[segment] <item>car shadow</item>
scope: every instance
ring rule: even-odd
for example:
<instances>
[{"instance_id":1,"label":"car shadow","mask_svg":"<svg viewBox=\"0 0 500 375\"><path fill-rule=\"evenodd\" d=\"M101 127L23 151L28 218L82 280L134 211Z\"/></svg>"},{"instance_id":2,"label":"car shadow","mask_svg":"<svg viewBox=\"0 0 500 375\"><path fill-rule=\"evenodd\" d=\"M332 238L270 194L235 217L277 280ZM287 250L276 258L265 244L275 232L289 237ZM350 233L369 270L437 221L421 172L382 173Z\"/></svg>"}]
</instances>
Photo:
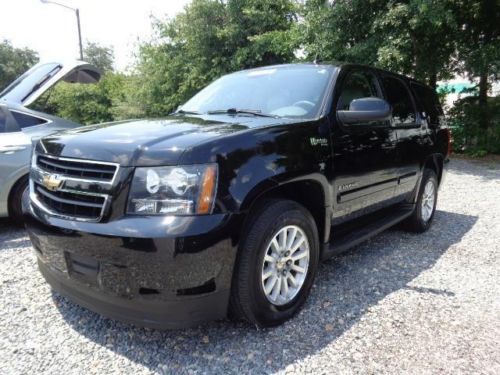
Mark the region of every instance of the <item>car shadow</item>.
<instances>
[{"instance_id":1,"label":"car shadow","mask_svg":"<svg viewBox=\"0 0 500 375\"><path fill-rule=\"evenodd\" d=\"M215 322L192 329L173 331L161 331L139 328L107 319L78 306L53 291L52 296L62 316L72 328L94 342L156 372L175 372L191 370L195 372L220 372L222 368L227 373L249 372L257 368L266 372L281 370L290 364L316 353L335 340L354 325L373 306L390 294L400 290L406 290L411 292L438 295L442 298L454 298L454 291L429 288L414 281L421 273L432 268L444 253L453 245L459 242L476 223L478 217L437 210L433 225L429 231L420 235L403 232L396 228L385 232L343 254L321 264L313 290L303 310L293 319L281 326L272 329L258 330L249 324L226 321Z\"/></svg>"}]
</instances>

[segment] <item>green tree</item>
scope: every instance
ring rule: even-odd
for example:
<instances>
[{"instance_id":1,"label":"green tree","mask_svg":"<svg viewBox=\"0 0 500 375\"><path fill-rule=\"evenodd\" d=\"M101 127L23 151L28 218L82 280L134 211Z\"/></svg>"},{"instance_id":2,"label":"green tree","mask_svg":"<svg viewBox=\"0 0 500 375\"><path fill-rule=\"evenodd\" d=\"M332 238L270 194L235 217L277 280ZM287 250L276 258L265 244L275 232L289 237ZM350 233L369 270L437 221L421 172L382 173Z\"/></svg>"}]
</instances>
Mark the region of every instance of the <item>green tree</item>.
<instances>
[{"instance_id":1,"label":"green tree","mask_svg":"<svg viewBox=\"0 0 500 375\"><path fill-rule=\"evenodd\" d=\"M451 78L453 69L452 56L456 49L456 39L459 31L453 8L454 0L411 0L409 1L389 1L386 10L374 21L373 32L380 36L381 43L378 49L378 64L383 67L411 75L435 88L438 79Z\"/></svg>"},{"instance_id":2,"label":"green tree","mask_svg":"<svg viewBox=\"0 0 500 375\"><path fill-rule=\"evenodd\" d=\"M122 108L122 104L125 100L124 85L125 87L126 75L115 73L109 73L104 75L97 84L82 84L61 82L35 103L35 107L39 110L54 114L60 117L68 119L81 124L89 124L105 122L121 119Z\"/></svg>"},{"instance_id":3,"label":"green tree","mask_svg":"<svg viewBox=\"0 0 500 375\"><path fill-rule=\"evenodd\" d=\"M8 40L3 40L0 44L0 91L4 89L9 84L19 76L39 61L38 53L28 48L16 48Z\"/></svg>"},{"instance_id":4,"label":"green tree","mask_svg":"<svg viewBox=\"0 0 500 375\"><path fill-rule=\"evenodd\" d=\"M500 61L500 32L498 23L500 19L500 6L496 0L462 0L456 2L456 6L455 10L461 31L458 37L458 58L460 62L460 71L467 74L471 78L478 78L479 82L478 87L478 104L481 109L479 115L479 125L485 131L494 125L491 115L488 109L488 98L489 83L494 80L498 80ZM497 122L496 126L500 126Z\"/></svg>"},{"instance_id":5,"label":"green tree","mask_svg":"<svg viewBox=\"0 0 500 375\"><path fill-rule=\"evenodd\" d=\"M88 42L84 48L83 53L85 61L92 64L98 68L104 73L111 72L113 71L114 57L114 52L112 47L102 46L97 43L93 42Z\"/></svg>"},{"instance_id":6,"label":"green tree","mask_svg":"<svg viewBox=\"0 0 500 375\"><path fill-rule=\"evenodd\" d=\"M294 37L296 18L296 3L290 0L230 0L226 1L206 0L195 0L172 20L163 21L156 20L154 24L156 35L153 41L139 46L137 70L140 84L135 91L136 98L146 114L153 116L165 115L173 110L209 82L225 73L245 68L292 61L297 43Z\"/></svg>"},{"instance_id":7,"label":"green tree","mask_svg":"<svg viewBox=\"0 0 500 375\"><path fill-rule=\"evenodd\" d=\"M309 58L315 58L373 65L410 75L425 81L435 87L437 79L450 76L452 55L456 49L455 39L458 31L454 13L453 0L410 0L406 1L384 0L341 0L333 1L311 0L306 2L304 9L304 22L301 26L305 31L305 50Z\"/></svg>"},{"instance_id":8,"label":"green tree","mask_svg":"<svg viewBox=\"0 0 500 375\"><path fill-rule=\"evenodd\" d=\"M382 39L379 34L373 33L373 27L374 19L380 16L385 9L387 1L345 0L330 1L324 0L308 0L302 8L303 20L300 24L301 43L307 60L358 63L373 65L377 64L377 53Z\"/></svg>"}]
</instances>

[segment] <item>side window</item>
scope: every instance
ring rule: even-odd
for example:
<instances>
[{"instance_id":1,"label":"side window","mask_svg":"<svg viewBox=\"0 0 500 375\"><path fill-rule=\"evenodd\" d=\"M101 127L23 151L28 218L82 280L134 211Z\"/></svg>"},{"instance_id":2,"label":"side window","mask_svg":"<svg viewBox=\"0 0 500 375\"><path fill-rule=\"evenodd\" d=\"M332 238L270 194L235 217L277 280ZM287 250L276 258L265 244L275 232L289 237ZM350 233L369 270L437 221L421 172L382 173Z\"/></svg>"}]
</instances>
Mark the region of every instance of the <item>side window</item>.
<instances>
[{"instance_id":1,"label":"side window","mask_svg":"<svg viewBox=\"0 0 500 375\"><path fill-rule=\"evenodd\" d=\"M19 112L15 111L11 111L12 114L17 123L21 129L32 126L39 125L46 123L47 121L43 119L36 117L31 116L24 113Z\"/></svg>"},{"instance_id":2,"label":"side window","mask_svg":"<svg viewBox=\"0 0 500 375\"><path fill-rule=\"evenodd\" d=\"M436 93L431 88L415 83L410 84L423 108L425 115L429 120L429 124L439 125L439 118L443 113L439 100Z\"/></svg>"},{"instance_id":3,"label":"side window","mask_svg":"<svg viewBox=\"0 0 500 375\"><path fill-rule=\"evenodd\" d=\"M14 119L12 115L12 111L11 113L6 107L0 106L0 133L8 133L21 131L17 123Z\"/></svg>"},{"instance_id":4,"label":"side window","mask_svg":"<svg viewBox=\"0 0 500 375\"><path fill-rule=\"evenodd\" d=\"M337 110L349 110L349 106L352 100L367 97L379 97L381 96L378 89L377 80L375 75L368 71L353 71L346 76L342 83L339 99L336 106Z\"/></svg>"},{"instance_id":5,"label":"side window","mask_svg":"<svg viewBox=\"0 0 500 375\"><path fill-rule=\"evenodd\" d=\"M416 115L413 103L411 99L410 94L404 83L399 79L385 75L382 79L382 83L386 94L388 103L391 105L394 125L414 124L416 120Z\"/></svg>"}]
</instances>

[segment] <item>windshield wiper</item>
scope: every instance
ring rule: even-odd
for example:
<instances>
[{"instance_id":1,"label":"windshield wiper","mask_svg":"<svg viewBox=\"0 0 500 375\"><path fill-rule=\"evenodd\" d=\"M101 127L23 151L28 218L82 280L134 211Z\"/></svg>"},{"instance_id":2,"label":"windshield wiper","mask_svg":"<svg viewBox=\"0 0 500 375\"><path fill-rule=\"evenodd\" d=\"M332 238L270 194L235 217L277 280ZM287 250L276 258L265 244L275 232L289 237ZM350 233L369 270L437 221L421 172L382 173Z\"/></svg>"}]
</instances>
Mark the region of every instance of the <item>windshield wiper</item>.
<instances>
[{"instance_id":1,"label":"windshield wiper","mask_svg":"<svg viewBox=\"0 0 500 375\"><path fill-rule=\"evenodd\" d=\"M207 112L207 114L248 114L261 117L279 118L279 116L275 115L262 113L260 110L242 109L232 108L228 108L230 109L212 110Z\"/></svg>"},{"instance_id":2,"label":"windshield wiper","mask_svg":"<svg viewBox=\"0 0 500 375\"><path fill-rule=\"evenodd\" d=\"M172 113L173 115L177 114L190 115L200 115L203 114L197 111L188 111L181 109Z\"/></svg>"}]
</instances>

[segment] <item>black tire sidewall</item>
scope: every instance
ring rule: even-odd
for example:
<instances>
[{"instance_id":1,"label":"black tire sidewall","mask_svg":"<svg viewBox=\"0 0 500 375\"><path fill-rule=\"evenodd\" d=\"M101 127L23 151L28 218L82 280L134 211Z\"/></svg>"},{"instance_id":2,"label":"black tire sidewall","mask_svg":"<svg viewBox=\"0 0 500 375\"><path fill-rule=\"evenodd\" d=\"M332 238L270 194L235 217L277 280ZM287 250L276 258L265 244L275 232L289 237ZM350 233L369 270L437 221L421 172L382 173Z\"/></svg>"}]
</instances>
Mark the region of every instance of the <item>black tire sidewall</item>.
<instances>
[{"instance_id":1,"label":"black tire sidewall","mask_svg":"<svg viewBox=\"0 0 500 375\"><path fill-rule=\"evenodd\" d=\"M11 193L9 201L9 212L12 220L17 224L22 224L23 220L22 202L24 193L28 189L28 185L29 181L27 175L18 181L14 187Z\"/></svg>"},{"instance_id":2,"label":"black tire sidewall","mask_svg":"<svg viewBox=\"0 0 500 375\"><path fill-rule=\"evenodd\" d=\"M438 195L438 182L437 177L434 171L430 169L425 169L423 175L422 184L420 188L416 209L416 220L420 230L423 231L427 230L430 226L433 220L435 213L437 203ZM432 180L434 185L434 201L433 210L431 215L429 219L425 221L422 216L422 203L424 191L427 184L429 180Z\"/></svg>"},{"instance_id":3,"label":"black tire sidewall","mask_svg":"<svg viewBox=\"0 0 500 375\"><path fill-rule=\"evenodd\" d=\"M316 274L319 261L319 241L315 221L307 210L294 202L280 201L274 204L281 207L270 206L259 215L249 232L258 231L257 233L249 233L249 237L256 239L246 250L251 252L250 269L247 280L250 306L246 306L252 311L246 311L246 316L251 315L251 320L262 326L275 326L290 318L301 308L308 296ZM292 301L285 305L277 306L268 301L262 288L261 275L264 256L267 250L267 245L280 229L289 225L295 225L301 228L306 235L309 243L310 253L309 264L306 279L301 289ZM282 212L276 217L272 212Z\"/></svg>"}]
</instances>

